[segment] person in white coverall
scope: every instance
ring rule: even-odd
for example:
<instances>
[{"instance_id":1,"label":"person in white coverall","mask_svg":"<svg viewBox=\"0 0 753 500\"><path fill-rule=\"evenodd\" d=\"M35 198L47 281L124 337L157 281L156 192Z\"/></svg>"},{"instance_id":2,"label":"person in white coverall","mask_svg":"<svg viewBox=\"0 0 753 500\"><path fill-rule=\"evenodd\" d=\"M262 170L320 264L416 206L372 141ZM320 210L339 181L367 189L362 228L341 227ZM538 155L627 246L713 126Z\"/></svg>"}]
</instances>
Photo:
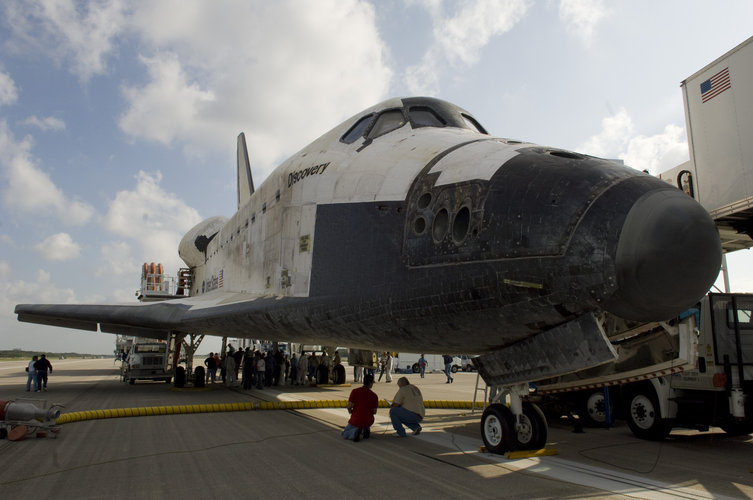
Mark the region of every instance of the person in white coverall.
<instances>
[{"instance_id":1,"label":"person in white coverall","mask_svg":"<svg viewBox=\"0 0 753 500\"><path fill-rule=\"evenodd\" d=\"M394 359L391 353L387 353L385 364L385 368L386 382L391 384L392 380L392 375Z\"/></svg>"},{"instance_id":2,"label":"person in white coverall","mask_svg":"<svg viewBox=\"0 0 753 500\"><path fill-rule=\"evenodd\" d=\"M36 370L34 365L38 359L38 356L34 355L32 359L29 363L26 369L27 373L26 391L30 392L31 383L33 382L35 392L38 391L38 384L36 376Z\"/></svg>"},{"instance_id":3,"label":"person in white coverall","mask_svg":"<svg viewBox=\"0 0 753 500\"><path fill-rule=\"evenodd\" d=\"M308 357L303 352L298 360L298 380L295 382L300 385L304 385L308 375L309 361Z\"/></svg>"},{"instance_id":4,"label":"person in white coverall","mask_svg":"<svg viewBox=\"0 0 753 500\"><path fill-rule=\"evenodd\" d=\"M235 373L236 361L232 355L228 354L225 361L226 365L226 373L225 386L233 386L236 380L235 377Z\"/></svg>"}]
</instances>

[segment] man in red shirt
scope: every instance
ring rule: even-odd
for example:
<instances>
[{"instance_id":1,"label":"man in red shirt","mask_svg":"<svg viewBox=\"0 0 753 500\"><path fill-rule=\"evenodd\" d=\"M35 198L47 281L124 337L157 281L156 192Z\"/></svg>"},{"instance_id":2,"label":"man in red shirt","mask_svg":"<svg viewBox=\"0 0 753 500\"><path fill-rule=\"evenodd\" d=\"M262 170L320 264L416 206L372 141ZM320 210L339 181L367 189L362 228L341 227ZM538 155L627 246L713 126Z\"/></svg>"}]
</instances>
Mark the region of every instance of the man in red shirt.
<instances>
[{"instance_id":1,"label":"man in red shirt","mask_svg":"<svg viewBox=\"0 0 753 500\"><path fill-rule=\"evenodd\" d=\"M370 427L374 422L374 415L376 414L378 406L378 395L371 390L374 383L374 379L373 375L364 375L363 386L353 390L351 393L346 407L351 416L346 427L342 433L342 437L357 442L362 438L367 440L370 436Z\"/></svg>"}]
</instances>

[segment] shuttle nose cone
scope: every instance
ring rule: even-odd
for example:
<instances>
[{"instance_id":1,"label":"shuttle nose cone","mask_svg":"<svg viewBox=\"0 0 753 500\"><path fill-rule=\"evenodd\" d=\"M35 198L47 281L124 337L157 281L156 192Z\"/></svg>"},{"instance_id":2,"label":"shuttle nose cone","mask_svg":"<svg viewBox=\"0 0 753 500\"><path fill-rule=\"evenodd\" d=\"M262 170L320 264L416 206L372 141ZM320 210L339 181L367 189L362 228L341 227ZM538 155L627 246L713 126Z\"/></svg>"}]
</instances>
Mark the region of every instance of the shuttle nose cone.
<instances>
[{"instance_id":1,"label":"shuttle nose cone","mask_svg":"<svg viewBox=\"0 0 753 500\"><path fill-rule=\"evenodd\" d=\"M603 304L605 309L623 318L641 321L654 321L671 318L683 311L706 293L719 273L721 261L721 246L718 232L709 214L696 202L680 190L671 189L649 191L639 199L630 210L621 231L616 252L615 262L618 292Z\"/></svg>"}]
</instances>

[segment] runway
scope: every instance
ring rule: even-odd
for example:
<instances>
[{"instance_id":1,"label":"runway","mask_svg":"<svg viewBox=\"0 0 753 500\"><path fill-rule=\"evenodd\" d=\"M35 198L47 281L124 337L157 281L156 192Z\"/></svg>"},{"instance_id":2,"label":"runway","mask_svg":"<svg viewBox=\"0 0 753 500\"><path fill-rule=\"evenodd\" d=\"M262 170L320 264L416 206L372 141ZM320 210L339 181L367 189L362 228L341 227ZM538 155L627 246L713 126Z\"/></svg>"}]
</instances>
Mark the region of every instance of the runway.
<instances>
[{"instance_id":1,"label":"runway","mask_svg":"<svg viewBox=\"0 0 753 500\"><path fill-rule=\"evenodd\" d=\"M57 438L31 439L15 442L0 439L0 489L4 497L111 498L215 498L227 495L273 498L406 498L410 497L455 498L753 498L753 436L729 437L722 432L674 432L667 442L637 441L622 422L611 429L587 429L585 434L575 434L564 421L551 421L547 448L556 450L558 455L514 460L480 452L479 413L468 410L427 410L422 435L397 438L388 422L386 409L380 409L369 440L355 443L339 438L348 416L344 409L314 409L199 413L90 420L65 424ZM216 385L203 389L176 389L164 383L122 384L112 360L54 360L48 393L25 393L25 362L0 362L0 399L38 398L65 405L65 412L99 409L267 401L346 399L352 387L283 387L248 391ZM446 384L442 374L408 375L426 399L473 400L476 374L458 373L453 384ZM381 380L374 388L380 398L391 398L398 388Z\"/></svg>"}]
</instances>

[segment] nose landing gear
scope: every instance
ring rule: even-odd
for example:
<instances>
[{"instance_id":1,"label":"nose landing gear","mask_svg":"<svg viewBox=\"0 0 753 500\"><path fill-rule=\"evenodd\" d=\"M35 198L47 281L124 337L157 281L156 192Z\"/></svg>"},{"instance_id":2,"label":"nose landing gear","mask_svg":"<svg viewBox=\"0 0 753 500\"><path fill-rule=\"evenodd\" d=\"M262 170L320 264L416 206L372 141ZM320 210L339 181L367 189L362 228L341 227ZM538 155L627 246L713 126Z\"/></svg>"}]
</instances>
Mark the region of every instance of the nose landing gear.
<instances>
[{"instance_id":1,"label":"nose landing gear","mask_svg":"<svg viewBox=\"0 0 753 500\"><path fill-rule=\"evenodd\" d=\"M528 394L528 384L517 384L519 385L498 389L491 405L485 409L481 421L481 432L483 441L488 451L498 454L503 454L509 451L524 450L537 450L545 447L548 434L548 426L544 414L536 405L523 401L523 396ZM510 400L509 407L500 403L508 395Z\"/></svg>"}]
</instances>

